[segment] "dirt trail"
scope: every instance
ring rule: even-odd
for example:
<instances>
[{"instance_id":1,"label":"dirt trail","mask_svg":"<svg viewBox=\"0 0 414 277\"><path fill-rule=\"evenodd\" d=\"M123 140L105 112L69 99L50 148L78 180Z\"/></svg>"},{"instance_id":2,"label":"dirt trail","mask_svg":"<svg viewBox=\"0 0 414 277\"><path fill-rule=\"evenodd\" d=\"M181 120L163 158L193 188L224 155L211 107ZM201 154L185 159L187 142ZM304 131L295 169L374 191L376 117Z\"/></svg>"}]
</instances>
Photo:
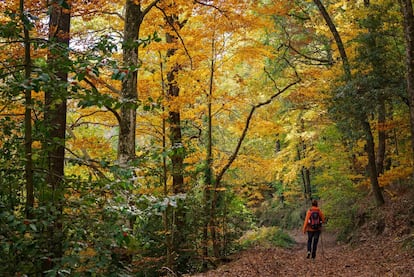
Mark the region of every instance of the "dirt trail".
<instances>
[{"instance_id":1,"label":"dirt trail","mask_svg":"<svg viewBox=\"0 0 414 277\"><path fill-rule=\"evenodd\" d=\"M335 235L324 232L321 236L316 259L314 260L306 258L306 243L307 237L303 234L297 231L290 234L296 241L295 247L288 249L272 248L268 249L258 248L244 251L234 256L232 262L221 266L215 270L192 276L195 277L207 277L218 276L222 277L233 276L237 276L241 277L248 276L339 276L365 276L369 277L386 276L391 276L414 277L414 253L412 252L401 250L401 246L397 240L386 239L386 237L378 237L368 240L362 241L356 246L338 244L335 239Z\"/></svg>"}]
</instances>

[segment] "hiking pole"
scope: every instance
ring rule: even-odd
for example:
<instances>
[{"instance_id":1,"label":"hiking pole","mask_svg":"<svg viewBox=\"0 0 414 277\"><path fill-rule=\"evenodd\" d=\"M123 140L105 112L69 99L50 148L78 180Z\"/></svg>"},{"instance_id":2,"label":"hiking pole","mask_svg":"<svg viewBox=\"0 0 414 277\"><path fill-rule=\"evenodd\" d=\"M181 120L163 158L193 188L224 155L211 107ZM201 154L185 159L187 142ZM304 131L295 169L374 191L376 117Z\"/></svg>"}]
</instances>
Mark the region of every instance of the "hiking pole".
<instances>
[{"instance_id":1,"label":"hiking pole","mask_svg":"<svg viewBox=\"0 0 414 277\"><path fill-rule=\"evenodd\" d=\"M326 258L325 255L323 240L323 234L324 228L322 228L321 231L320 237L321 245L321 249L322 257Z\"/></svg>"},{"instance_id":2,"label":"hiking pole","mask_svg":"<svg viewBox=\"0 0 414 277\"><path fill-rule=\"evenodd\" d=\"M321 243L321 247L322 257L323 257L328 260L328 257L326 256L325 255L324 247L323 238L322 234L325 229L325 226L323 226L321 232L320 237ZM328 222L328 218L326 218L326 220L325 224L329 223Z\"/></svg>"}]
</instances>

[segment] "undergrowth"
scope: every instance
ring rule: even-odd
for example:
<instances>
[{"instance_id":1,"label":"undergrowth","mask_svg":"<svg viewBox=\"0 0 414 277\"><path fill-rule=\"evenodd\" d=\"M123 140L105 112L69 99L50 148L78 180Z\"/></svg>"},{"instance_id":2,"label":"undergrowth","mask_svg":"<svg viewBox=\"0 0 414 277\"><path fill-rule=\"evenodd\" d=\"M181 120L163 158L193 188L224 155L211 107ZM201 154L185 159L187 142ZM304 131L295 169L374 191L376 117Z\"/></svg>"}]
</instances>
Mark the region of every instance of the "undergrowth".
<instances>
[{"instance_id":1,"label":"undergrowth","mask_svg":"<svg viewBox=\"0 0 414 277\"><path fill-rule=\"evenodd\" d=\"M239 239L239 243L242 248L245 249L256 246L267 248L270 248L275 246L279 247L288 248L294 245L295 241L288 234L284 232L279 228L274 226L272 227L261 227L255 230L251 230L247 232Z\"/></svg>"}]
</instances>

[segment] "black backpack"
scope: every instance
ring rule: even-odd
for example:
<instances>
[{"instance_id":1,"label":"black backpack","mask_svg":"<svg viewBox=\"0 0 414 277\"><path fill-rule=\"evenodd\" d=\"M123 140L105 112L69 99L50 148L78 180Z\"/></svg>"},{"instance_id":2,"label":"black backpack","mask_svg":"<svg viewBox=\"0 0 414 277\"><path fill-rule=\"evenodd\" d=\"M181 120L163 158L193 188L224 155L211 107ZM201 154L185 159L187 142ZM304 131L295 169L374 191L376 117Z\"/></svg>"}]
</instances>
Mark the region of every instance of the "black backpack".
<instances>
[{"instance_id":1,"label":"black backpack","mask_svg":"<svg viewBox=\"0 0 414 277\"><path fill-rule=\"evenodd\" d=\"M310 217L308 222L311 228L315 230L319 229L322 225L322 222L319 211L312 211L311 209L311 212Z\"/></svg>"}]
</instances>

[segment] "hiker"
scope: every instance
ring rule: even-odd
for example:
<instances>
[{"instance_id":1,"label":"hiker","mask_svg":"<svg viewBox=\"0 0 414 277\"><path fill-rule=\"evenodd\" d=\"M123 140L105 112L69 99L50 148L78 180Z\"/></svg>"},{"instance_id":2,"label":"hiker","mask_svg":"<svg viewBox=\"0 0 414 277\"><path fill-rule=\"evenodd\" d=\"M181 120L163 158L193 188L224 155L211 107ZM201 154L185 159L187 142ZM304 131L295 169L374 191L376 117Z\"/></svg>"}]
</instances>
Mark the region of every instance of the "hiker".
<instances>
[{"instance_id":1,"label":"hiker","mask_svg":"<svg viewBox=\"0 0 414 277\"><path fill-rule=\"evenodd\" d=\"M307 249L307 258L315 259L318 241L321 233L322 224L325 223L325 218L321 210L319 209L317 200L312 200L312 207L307 211L303 226L303 231L304 235L307 231L308 236Z\"/></svg>"}]
</instances>

